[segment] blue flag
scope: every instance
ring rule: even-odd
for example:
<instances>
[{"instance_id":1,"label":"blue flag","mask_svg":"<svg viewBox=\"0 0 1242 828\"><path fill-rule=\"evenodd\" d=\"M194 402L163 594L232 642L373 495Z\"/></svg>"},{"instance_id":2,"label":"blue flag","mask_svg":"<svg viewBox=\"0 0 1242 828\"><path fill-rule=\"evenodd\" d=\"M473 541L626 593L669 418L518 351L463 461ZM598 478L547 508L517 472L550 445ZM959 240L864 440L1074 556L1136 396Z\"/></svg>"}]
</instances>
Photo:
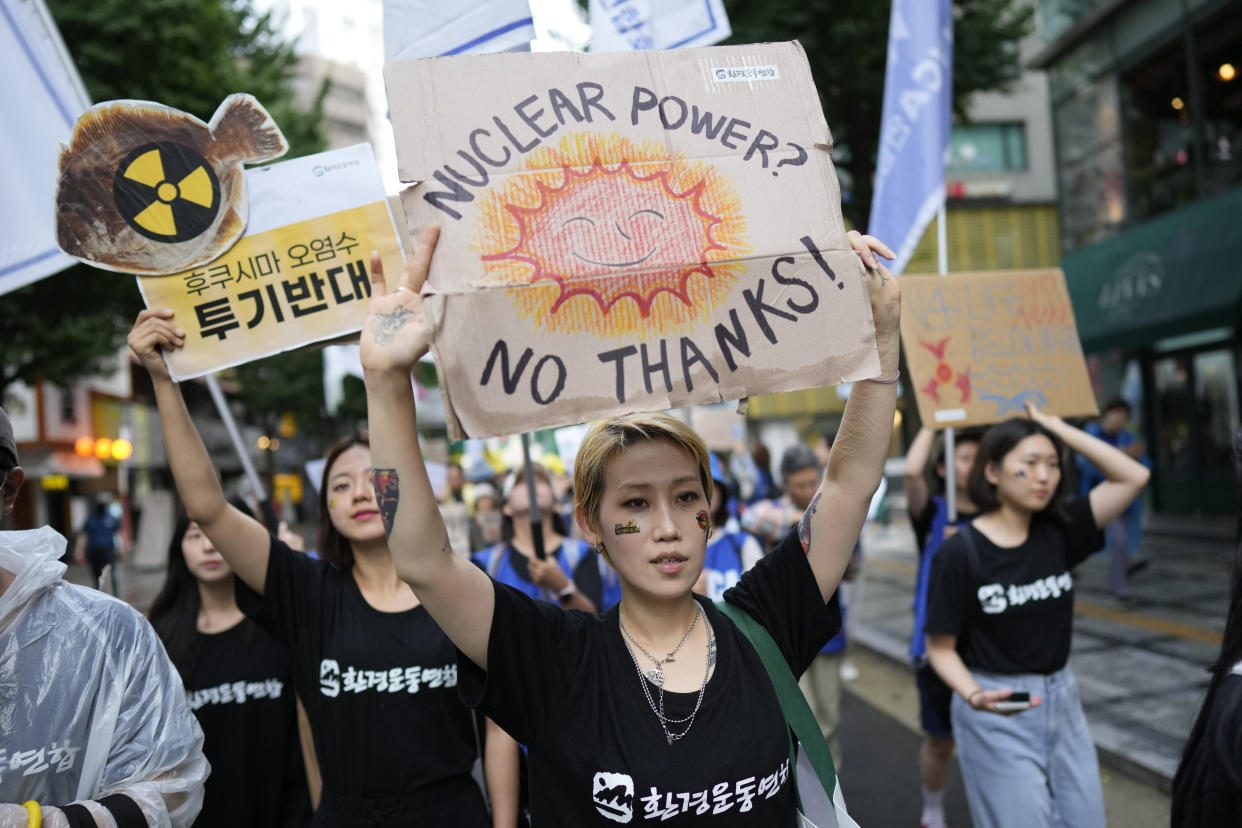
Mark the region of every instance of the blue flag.
<instances>
[{"instance_id":1,"label":"blue flag","mask_svg":"<svg viewBox=\"0 0 1242 828\"><path fill-rule=\"evenodd\" d=\"M898 255L889 268L898 275L904 269L925 229L944 202L944 160L949 147L952 82L952 21L951 0L893 0L890 28L881 131L868 232L887 243Z\"/></svg>"}]
</instances>

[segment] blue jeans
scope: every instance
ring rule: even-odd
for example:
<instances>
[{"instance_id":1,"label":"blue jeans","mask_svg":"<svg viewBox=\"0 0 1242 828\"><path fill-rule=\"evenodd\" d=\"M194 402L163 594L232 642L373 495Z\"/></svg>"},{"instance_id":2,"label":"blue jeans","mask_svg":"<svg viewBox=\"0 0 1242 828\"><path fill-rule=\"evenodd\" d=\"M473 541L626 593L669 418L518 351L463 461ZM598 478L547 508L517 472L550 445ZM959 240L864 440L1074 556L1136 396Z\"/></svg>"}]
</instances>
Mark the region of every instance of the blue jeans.
<instances>
[{"instance_id":1,"label":"blue jeans","mask_svg":"<svg viewBox=\"0 0 1242 828\"><path fill-rule=\"evenodd\" d=\"M1042 698L1041 706L1009 716L976 710L955 693L950 713L974 828L1105 828L1105 814L1098 763L1072 672L1068 667L1052 674L997 675L972 671L981 688L1023 690Z\"/></svg>"}]
</instances>

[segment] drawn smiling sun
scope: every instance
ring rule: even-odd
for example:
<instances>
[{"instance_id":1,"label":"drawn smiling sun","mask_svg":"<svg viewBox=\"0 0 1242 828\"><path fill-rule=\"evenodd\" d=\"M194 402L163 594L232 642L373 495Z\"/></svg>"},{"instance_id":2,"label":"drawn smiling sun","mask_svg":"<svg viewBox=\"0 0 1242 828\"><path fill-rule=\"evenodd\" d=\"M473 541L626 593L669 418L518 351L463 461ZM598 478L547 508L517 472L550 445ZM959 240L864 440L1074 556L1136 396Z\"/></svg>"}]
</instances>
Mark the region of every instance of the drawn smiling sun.
<instances>
[{"instance_id":1,"label":"drawn smiling sun","mask_svg":"<svg viewBox=\"0 0 1242 828\"><path fill-rule=\"evenodd\" d=\"M485 196L474 241L486 269L488 284L516 286L509 292L521 316L554 333L596 332L602 337L647 331L661 334L689 330L726 299L743 268L742 258L752 250L744 238L745 222L734 186L713 165L671 157L661 144L633 142L619 136L569 135L556 146L541 149L528 156L525 174L510 176Z\"/></svg>"}]
</instances>

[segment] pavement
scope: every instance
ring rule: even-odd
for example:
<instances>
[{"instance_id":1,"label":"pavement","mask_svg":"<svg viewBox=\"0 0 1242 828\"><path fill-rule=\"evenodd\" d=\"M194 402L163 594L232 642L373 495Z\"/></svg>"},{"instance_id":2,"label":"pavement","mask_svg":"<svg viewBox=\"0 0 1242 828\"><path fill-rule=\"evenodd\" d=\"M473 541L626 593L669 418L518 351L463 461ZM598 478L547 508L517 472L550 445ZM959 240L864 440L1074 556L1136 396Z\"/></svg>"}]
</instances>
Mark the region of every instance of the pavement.
<instances>
[{"instance_id":1,"label":"pavement","mask_svg":"<svg viewBox=\"0 0 1242 828\"><path fill-rule=\"evenodd\" d=\"M859 670L859 678L846 685L842 701L840 784L850 814L862 828L914 828L918 825L922 807L918 773L918 752L922 737L918 721L917 692L907 666L860 646L851 651L851 659ZM1168 828L1171 803L1167 792L1105 766L1100 773L1108 825L1117 828ZM968 828L972 825L958 763L951 764L944 797L945 816L951 828Z\"/></svg>"},{"instance_id":2,"label":"pavement","mask_svg":"<svg viewBox=\"0 0 1242 828\"><path fill-rule=\"evenodd\" d=\"M1130 579L1130 600L1122 605L1105 590L1107 555L1100 553L1087 560L1074 572L1075 618L1070 664L1075 673L1088 722L1102 765L1158 789L1169 792L1184 743L1208 684L1207 666L1217 657L1229 602L1232 543L1218 536L1195 537L1147 532L1137 553L1152 563ZM912 531L903 513L896 512L889 527L870 525L862 537L865 558L861 607L856 609L853 642L905 670L908 675L908 645L913 625L911 598L917 570L917 554Z\"/></svg>"}]
</instances>

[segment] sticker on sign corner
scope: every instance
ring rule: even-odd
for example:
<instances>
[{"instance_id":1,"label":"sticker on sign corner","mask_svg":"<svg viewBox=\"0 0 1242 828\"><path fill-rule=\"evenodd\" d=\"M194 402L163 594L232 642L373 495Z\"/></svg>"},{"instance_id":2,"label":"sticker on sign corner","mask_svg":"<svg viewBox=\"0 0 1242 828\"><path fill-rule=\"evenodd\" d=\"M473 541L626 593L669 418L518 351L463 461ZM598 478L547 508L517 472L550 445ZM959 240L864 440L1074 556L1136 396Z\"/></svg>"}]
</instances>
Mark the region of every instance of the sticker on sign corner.
<instances>
[{"instance_id":1,"label":"sticker on sign corner","mask_svg":"<svg viewBox=\"0 0 1242 828\"><path fill-rule=\"evenodd\" d=\"M776 80L780 78L778 66L774 65L748 66L714 67L710 70L714 81L719 83Z\"/></svg>"},{"instance_id":2,"label":"sticker on sign corner","mask_svg":"<svg viewBox=\"0 0 1242 828\"><path fill-rule=\"evenodd\" d=\"M958 408L954 409L939 410L934 413L934 417L937 423L954 422L963 420L967 417L965 409Z\"/></svg>"}]
</instances>

